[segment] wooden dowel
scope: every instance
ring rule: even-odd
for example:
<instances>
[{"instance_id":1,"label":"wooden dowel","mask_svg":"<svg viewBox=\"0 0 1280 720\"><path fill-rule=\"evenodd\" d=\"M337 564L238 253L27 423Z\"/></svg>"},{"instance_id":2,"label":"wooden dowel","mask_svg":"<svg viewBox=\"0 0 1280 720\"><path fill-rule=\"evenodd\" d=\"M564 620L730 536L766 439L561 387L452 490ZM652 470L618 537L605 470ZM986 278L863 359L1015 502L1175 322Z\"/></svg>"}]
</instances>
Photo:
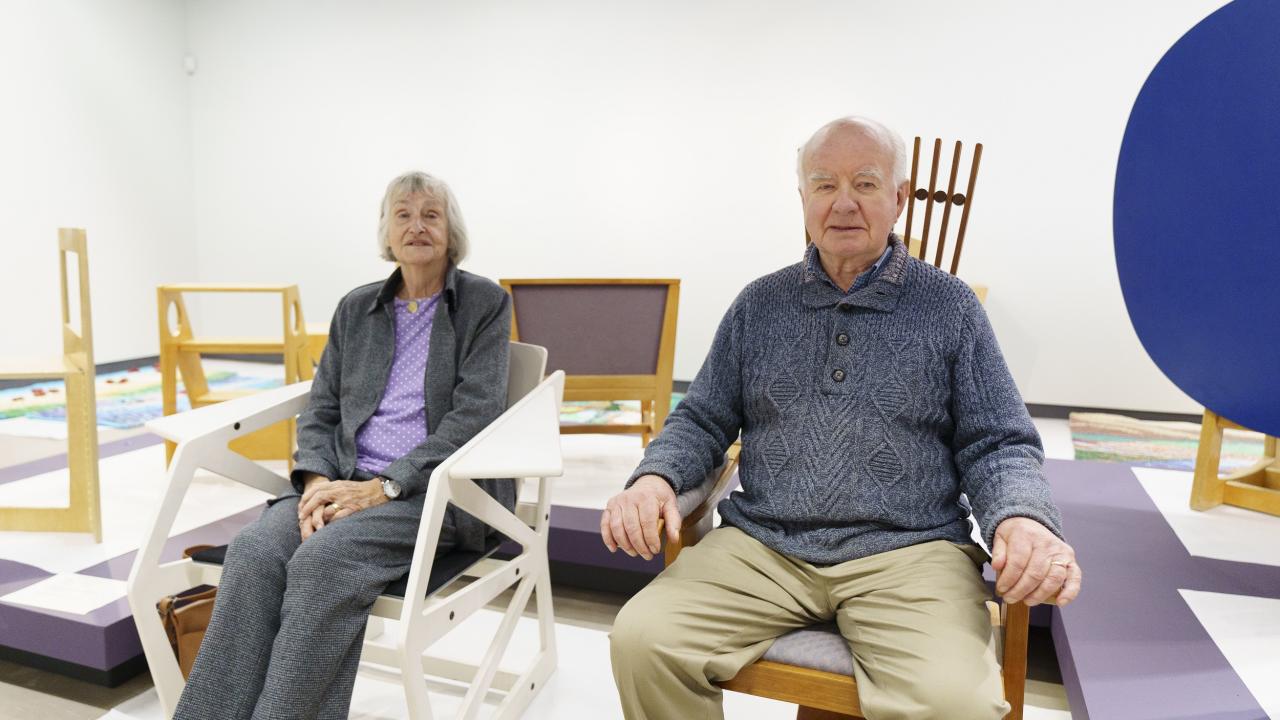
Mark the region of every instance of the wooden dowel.
<instances>
[{"instance_id":1,"label":"wooden dowel","mask_svg":"<svg viewBox=\"0 0 1280 720\"><path fill-rule=\"evenodd\" d=\"M980 142L975 145L971 172L969 180L959 228L957 235L957 241L951 265L951 272L954 276L957 272L967 225L967 221L972 205L975 186L980 164L983 146Z\"/></svg>"},{"instance_id":2,"label":"wooden dowel","mask_svg":"<svg viewBox=\"0 0 1280 720\"><path fill-rule=\"evenodd\" d=\"M908 192L907 216L903 240L909 251L910 247L913 210L915 203L915 197L921 138L916 136L914 142L911 171Z\"/></svg>"},{"instance_id":3,"label":"wooden dowel","mask_svg":"<svg viewBox=\"0 0 1280 720\"><path fill-rule=\"evenodd\" d=\"M925 216L921 241L921 258L927 258L928 238L932 212L933 200L933 195L936 189L936 181L940 155L941 139L935 139L931 172L928 193L925 200Z\"/></svg>"},{"instance_id":4,"label":"wooden dowel","mask_svg":"<svg viewBox=\"0 0 1280 720\"><path fill-rule=\"evenodd\" d=\"M939 231L939 242L935 262L935 267L941 267L944 251L946 234L951 206L955 191L955 185L962 147L961 141L956 141L953 157L948 187L944 204L943 216Z\"/></svg>"}]
</instances>

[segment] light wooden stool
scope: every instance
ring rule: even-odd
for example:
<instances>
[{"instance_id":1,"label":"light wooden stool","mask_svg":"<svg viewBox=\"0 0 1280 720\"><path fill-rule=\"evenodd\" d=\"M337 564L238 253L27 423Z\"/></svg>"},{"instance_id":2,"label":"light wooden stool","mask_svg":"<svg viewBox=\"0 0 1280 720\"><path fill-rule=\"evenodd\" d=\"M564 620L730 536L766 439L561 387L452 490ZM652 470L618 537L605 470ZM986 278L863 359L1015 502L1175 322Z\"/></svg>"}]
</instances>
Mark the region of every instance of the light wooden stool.
<instances>
[{"instance_id":1,"label":"light wooden stool","mask_svg":"<svg viewBox=\"0 0 1280 720\"><path fill-rule=\"evenodd\" d=\"M1222 504L1226 504L1280 516L1280 460L1277 456L1277 437L1264 435L1264 456L1252 467L1224 476L1219 475L1220 462L1224 431L1228 429L1249 430L1207 409L1204 414L1201 436L1196 460L1190 506L1196 510L1207 510Z\"/></svg>"},{"instance_id":2,"label":"light wooden stool","mask_svg":"<svg viewBox=\"0 0 1280 720\"><path fill-rule=\"evenodd\" d=\"M60 228L58 232L63 346L62 356L0 361L0 379L45 379L60 378L65 381L65 396L68 431L68 462L70 489L69 507L0 507L0 530L67 532L92 532L96 543L102 540L98 474L98 444L95 397L95 369L93 351L86 235L83 229ZM77 256L79 300L79 329L72 327L66 253L73 253Z\"/></svg>"},{"instance_id":3,"label":"light wooden stool","mask_svg":"<svg viewBox=\"0 0 1280 720\"><path fill-rule=\"evenodd\" d=\"M206 354L283 355L285 385L312 379L314 372L313 357L318 359L326 337L311 339L303 314L298 287L293 285L181 284L158 286L157 293L159 319L163 412L165 416L177 413L177 379L180 374L192 408L198 408L250 394L255 391L210 391L200 358ZM234 337L204 337L195 335L183 296L189 293L223 294L228 293L278 294L281 298L282 318L282 335L277 338ZM251 460L288 460L291 468L295 428L295 420L289 419L238 439L229 446ZM171 461L176 445L166 441L166 462ZM170 308L175 310L176 327L169 325Z\"/></svg>"}]
</instances>

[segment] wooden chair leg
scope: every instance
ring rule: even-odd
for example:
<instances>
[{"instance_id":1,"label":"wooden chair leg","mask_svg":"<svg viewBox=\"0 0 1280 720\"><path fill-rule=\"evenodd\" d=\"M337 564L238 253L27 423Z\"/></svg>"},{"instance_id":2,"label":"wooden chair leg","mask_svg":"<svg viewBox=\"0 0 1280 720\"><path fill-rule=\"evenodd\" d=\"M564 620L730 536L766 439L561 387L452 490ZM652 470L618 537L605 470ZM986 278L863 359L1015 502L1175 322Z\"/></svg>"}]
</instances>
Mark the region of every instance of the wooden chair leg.
<instances>
[{"instance_id":1,"label":"wooden chair leg","mask_svg":"<svg viewBox=\"0 0 1280 720\"><path fill-rule=\"evenodd\" d=\"M796 720L856 720L860 716L849 715L811 707L799 706L797 711Z\"/></svg>"},{"instance_id":2,"label":"wooden chair leg","mask_svg":"<svg viewBox=\"0 0 1280 720\"><path fill-rule=\"evenodd\" d=\"M1203 419L1201 434L1194 471L1190 506L1196 510L1207 510L1222 504L1224 499L1225 484L1219 476L1219 471L1224 429L1221 416L1206 408Z\"/></svg>"}]
</instances>

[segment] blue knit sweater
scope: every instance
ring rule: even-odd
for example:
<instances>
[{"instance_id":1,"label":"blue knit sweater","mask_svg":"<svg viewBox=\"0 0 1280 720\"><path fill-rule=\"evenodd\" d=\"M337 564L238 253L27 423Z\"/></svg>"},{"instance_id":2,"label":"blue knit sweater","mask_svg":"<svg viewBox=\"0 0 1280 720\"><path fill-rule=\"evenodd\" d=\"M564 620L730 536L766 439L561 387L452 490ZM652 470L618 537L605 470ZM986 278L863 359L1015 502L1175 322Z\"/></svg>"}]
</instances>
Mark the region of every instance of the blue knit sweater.
<instances>
[{"instance_id":1,"label":"blue knit sweater","mask_svg":"<svg viewBox=\"0 0 1280 720\"><path fill-rule=\"evenodd\" d=\"M779 552L815 564L832 564L934 540L971 543L968 500L990 546L997 524L1013 515L1033 518L1061 536L1060 519L1043 476L1041 442L1011 377L981 305L964 282L908 255L901 241L891 235L892 252L872 280L846 294L829 281L810 248L805 261L755 280L740 293L720 324L710 352L682 403L673 411L628 483L650 472L668 479L677 493L700 484L741 431L740 488L718 506L722 519Z\"/></svg>"}]
</instances>

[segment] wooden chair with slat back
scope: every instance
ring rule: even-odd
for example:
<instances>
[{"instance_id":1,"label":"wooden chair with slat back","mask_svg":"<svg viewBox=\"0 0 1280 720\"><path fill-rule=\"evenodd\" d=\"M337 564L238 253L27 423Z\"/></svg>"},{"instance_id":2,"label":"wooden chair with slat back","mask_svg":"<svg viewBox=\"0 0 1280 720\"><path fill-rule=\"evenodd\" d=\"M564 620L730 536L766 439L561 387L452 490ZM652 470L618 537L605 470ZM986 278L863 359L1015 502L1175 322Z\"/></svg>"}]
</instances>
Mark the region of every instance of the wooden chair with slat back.
<instances>
[{"instance_id":1,"label":"wooden chair with slat back","mask_svg":"<svg viewBox=\"0 0 1280 720\"><path fill-rule=\"evenodd\" d=\"M0 530L71 532L92 533L96 542L101 542L102 536L98 475L98 444L96 412L95 369L91 316L86 232L82 229L60 228L58 232L63 354L44 358L25 358L0 361L0 379L64 379L68 439L69 507L0 507ZM78 298L69 297L68 253L76 256L75 276L78 288ZM73 320L73 315L78 315L78 326Z\"/></svg>"},{"instance_id":2,"label":"wooden chair with slat back","mask_svg":"<svg viewBox=\"0 0 1280 720\"><path fill-rule=\"evenodd\" d=\"M180 376L193 410L254 392L236 390L223 392L210 389L202 364L202 356L207 354L280 355L283 360L285 385L311 379L327 338L327 328L305 322L298 287L293 285L206 284L174 284L158 286L157 293L160 345L159 363L162 382L162 412L166 417L177 412L177 381ZM208 337L196 335L185 300L188 294L257 294L278 295L281 301L282 331L277 337ZM295 421L290 419L234 441L232 449L254 460L286 459L292 465ZM171 460L177 444L166 441L166 462ZM170 323L171 311L175 317Z\"/></svg>"},{"instance_id":3,"label":"wooden chair with slat back","mask_svg":"<svg viewBox=\"0 0 1280 720\"><path fill-rule=\"evenodd\" d=\"M832 657L851 666L852 660L845 642L832 625L797 630L780 637L762 659L744 668L734 678L717 684L724 689L797 704L797 720L848 720L862 717L856 682L850 674L831 672ZM1006 719L1022 720L1027 664L1027 642L1029 627L1029 607L1023 603L1008 604L988 602L993 628L998 634L1004 692L1011 709ZM736 441L726 453L725 463L710 474L702 486L677 498L682 520L679 542L665 542L664 564L672 564L683 548L695 544L712 529L713 508L730 490L737 468L740 443ZM797 644L816 650L815 662L804 664L770 658L791 657L802 653L791 652Z\"/></svg>"},{"instance_id":4,"label":"wooden chair with slat back","mask_svg":"<svg viewBox=\"0 0 1280 720\"><path fill-rule=\"evenodd\" d=\"M943 140L935 138L931 159L927 173L929 177L928 186L922 186L923 175L921 164L921 137L917 136L914 141L904 237L909 239L913 255L953 274L957 274L966 233L984 145L976 143L972 151L965 192L957 193L957 182L962 163L963 142L955 141L945 190L938 184ZM949 259L946 263L947 237L953 207L960 207L960 217ZM929 254L934 215L934 207L941 203L942 215L938 224L933 255ZM918 238L913 235L913 225L918 204L922 204L924 217Z\"/></svg>"},{"instance_id":5,"label":"wooden chair with slat back","mask_svg":"<svg viewBox=\"0 0 1280 720\"><path fill-rule=\"evenodd\" d=\"M513 305L512 340L540 345L549 351L547 371L565 370L565 401L600 401L639 400L642 420L637 424L561 424L561 432L566 434L597 433L639 434L645 447L661 428L670 409L675 339L680 281L676 279L505 279L498 281L511 296Z\"/></svg>"}]
</instances>

